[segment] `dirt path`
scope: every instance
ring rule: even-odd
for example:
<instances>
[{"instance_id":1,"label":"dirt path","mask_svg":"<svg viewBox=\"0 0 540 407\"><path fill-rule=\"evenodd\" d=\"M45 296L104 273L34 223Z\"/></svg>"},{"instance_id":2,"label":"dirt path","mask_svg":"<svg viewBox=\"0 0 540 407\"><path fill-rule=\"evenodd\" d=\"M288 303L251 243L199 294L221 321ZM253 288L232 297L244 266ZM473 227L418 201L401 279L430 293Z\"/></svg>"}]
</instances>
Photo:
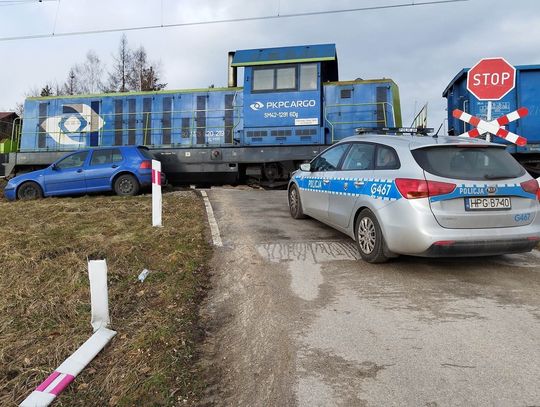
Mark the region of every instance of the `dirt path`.
<instances>
[{"instance_id":1,"label":"dirt path","mask_svg":"<svg viewBox=\"0 0 540 407\"><path fill-rule=\"evenodd\" d=\"M219 274L213 276L214 287L205 308L205 317L210 323L207 342L205 346L206 366L210 379L215 385L209 389L206 403L219 406L282 406L294 404L294 393L291 385L294 377L294 357L296 350L288 334L292 322L285 317L290 309L295 307L287 293L289 283L288 276L266 263L257 251L258 240L250 233L245 231L253 230L253 219L246 217L241 208L236 205L233 195L212 192L210 196L224 240L224 247L217 250L211 264Z\"/></svg>"}]
</instances>

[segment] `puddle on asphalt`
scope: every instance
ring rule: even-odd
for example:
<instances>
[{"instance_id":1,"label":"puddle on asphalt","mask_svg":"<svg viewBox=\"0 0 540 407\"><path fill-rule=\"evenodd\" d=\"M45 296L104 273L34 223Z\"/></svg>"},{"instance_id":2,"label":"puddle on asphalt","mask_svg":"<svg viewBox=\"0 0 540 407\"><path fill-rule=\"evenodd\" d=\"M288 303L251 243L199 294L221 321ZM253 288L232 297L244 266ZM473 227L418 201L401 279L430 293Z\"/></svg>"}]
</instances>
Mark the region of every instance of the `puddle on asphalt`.
<instances>
[{"instance_id":1,"label":"puddle on asphalt","mask_svg":"<svg viewBox=\"0 0 540 407\"><path fill-rule=\"evenodd\" d=\"M257 247L259 254L269 262L278 263L286 262L291 276L291 288L294 293L301 298L308 301L315 300L319 294L319 287L324 281L321 269L321 263L334 261L347 260L358 260L359 256L356 248L353 243L345 242L286 242L282 243L269 243L260 245Z\"/></svg>"}]
</instances>

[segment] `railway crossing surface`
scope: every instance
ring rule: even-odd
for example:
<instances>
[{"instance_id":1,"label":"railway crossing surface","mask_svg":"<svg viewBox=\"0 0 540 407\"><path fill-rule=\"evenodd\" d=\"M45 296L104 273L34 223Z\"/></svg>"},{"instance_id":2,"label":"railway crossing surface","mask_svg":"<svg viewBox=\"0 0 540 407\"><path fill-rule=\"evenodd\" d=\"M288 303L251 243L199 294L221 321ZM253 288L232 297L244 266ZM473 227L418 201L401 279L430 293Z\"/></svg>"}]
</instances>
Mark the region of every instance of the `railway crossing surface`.
<instances>
[{"instance_id":1,"label":"railway crossing surface","mask_svg":"<svg viewBox=\"0 0 540 407\"><path fill-rule=\"evenodd\" d=\"M207 191L219 228L223 245L215 249L213 287L203 311L209 327L202 361L215 381L207 392L206 401L219 406L451 406L472 405L479 406L540 405L540 341L540 298L540 255L538 251L520 255L462 259L425 259L402 257L387 264L373 265L359 261L352 240L311 219L293 221L288 214L285 191L242 190L219 188Z\"/></svg>"}]
</instances>

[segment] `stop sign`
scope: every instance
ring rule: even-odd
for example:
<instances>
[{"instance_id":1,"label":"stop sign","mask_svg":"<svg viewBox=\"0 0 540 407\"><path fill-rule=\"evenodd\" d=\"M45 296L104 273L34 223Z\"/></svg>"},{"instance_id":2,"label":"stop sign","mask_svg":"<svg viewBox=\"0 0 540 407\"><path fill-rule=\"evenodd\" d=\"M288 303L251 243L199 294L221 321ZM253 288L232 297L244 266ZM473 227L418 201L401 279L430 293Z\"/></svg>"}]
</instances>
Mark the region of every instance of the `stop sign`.
<instances>
[{"instance_id":1,"label":"stop sign","mask_svg":"<svg viewBox=\"0 0 540 407\"><path fill-rule=\"evenodd\" d=\"M499 100L502 98L515 87L516 69L503 58L499 57L497 58L486 58L481 60L469 70L467 78L467 88L478 100Z\"/></svg>"}]
</instances>

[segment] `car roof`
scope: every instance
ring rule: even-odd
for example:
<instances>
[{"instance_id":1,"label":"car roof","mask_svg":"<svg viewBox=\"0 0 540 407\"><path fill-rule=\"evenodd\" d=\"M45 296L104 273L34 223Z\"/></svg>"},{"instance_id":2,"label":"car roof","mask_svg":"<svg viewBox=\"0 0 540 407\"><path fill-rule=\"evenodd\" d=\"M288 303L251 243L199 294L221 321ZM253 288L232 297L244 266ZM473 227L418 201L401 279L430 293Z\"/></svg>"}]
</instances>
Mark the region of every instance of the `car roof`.
<instances>
[{"instance_id":1,"label":"car roof","mask_svg":"<svg viewBox=\"0 0 540 407\"><path fill-rule=\"evenodd\" d=\"M89 147L68 152L65 152L70 154L73 153L84 152L97 151L111 149L133 149L133 148L149 150L149 148L145 146L139 145L114 145L110 146L103 146Z\"/></svg>"},{"instance_id":2,"label":"car roof","mask_svg":"<svg viewBox=\"0 0 540 407\"><path fill-rule=\"evenodd\" d=\"M346 138L340 141L340 143L354 141L358 141L378 143L396 147L408 148L412 150L429 146L454 145L484 145L504 148L505 146L500 144L490 143L482 139L470 138L465 138L453 136L428 136L406 135L392 135L370 134L362 134Z\"/></svg>"}]
</instances>

